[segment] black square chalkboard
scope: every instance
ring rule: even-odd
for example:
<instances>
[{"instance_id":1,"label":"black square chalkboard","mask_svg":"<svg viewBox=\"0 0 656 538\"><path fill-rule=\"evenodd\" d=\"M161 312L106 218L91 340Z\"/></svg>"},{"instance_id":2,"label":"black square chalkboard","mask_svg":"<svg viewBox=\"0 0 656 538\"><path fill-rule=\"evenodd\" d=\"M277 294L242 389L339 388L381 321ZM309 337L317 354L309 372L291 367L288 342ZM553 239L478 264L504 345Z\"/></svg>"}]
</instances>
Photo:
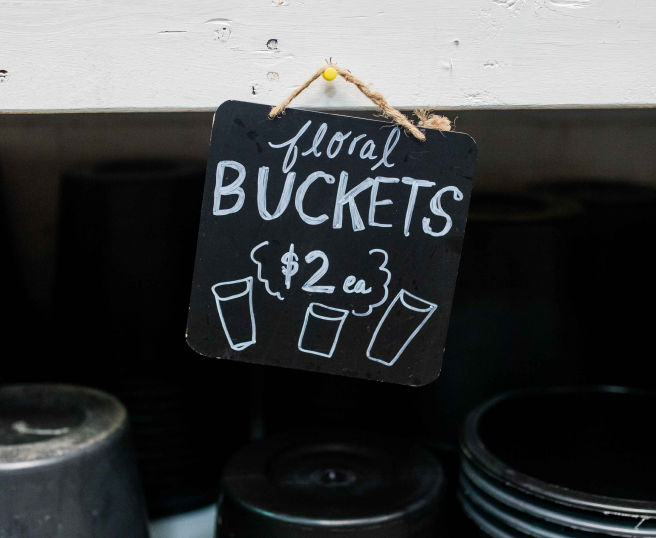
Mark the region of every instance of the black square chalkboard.
<instances>
[{"instance_id":1,"label":"black square chalkboard","mask_svg":"<svg viewBox=\"0 0 656 538\"><path fill-rule=\"evenodd\" d=\"M213 124L186 338L192 349L206 356L421 386L435 379L440 371L472 185L477 146L467 134L427 130L425 143L417 140L392 123L291 109L276 119L268 119L269 106L232 101L220 105Z\"/></svg>"}]
</instances>

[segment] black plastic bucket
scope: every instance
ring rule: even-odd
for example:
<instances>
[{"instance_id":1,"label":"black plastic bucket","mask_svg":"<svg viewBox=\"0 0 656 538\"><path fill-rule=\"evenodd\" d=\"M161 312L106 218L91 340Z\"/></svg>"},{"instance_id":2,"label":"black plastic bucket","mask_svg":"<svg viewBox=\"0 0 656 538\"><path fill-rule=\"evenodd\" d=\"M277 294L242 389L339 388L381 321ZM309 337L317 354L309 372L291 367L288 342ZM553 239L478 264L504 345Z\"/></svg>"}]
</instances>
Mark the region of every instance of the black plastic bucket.
<instances>
[{"instance_id":1,"label":"black plastic bucket","mask_svg":"<svg viewBox=\"0 0 656 538\"><path fill-rule=\"evenodd\" d=\"M2 255L2 262L0 266L0 281L4 283L2 297L3 310L7 314L3 322L2 333L5 338L10 338L16 342L23 342L28 339L33 326L38 326L42 321L36 311L29 303L24 285L20 274L18 254L12 231L10 216L10 209L2 167L0 162L0 251ZM0 375L0 383L15 382L25 368L21 361L5 360ZM23 348L23 356L24 362L29 362L38 355L40 350L34 350L32 345L27 349Z\"/></svg>"},{"instance_id":2,"label":"black plastic bucket","mask_svg":"<svg viewBox=\"0 0 656 538\"><path fill-rule=\"evenodd\" d=\"M504 533L538 536L575 536L592 534L624 536L656 536L656 454L652 442L654 417L656 413L656 394L614 387L584 387L519 391L496 397L471 412L463 425L461 437L462 463L460 481L460 495L466 512L487 534Z\"/></svg>"},{"instance_id":3,"label":"black plastic bucket","mask_svg":"<svg viewBox=\"0 0 656 538\"><path fill-rule=\"evenodd\" d=\"M88 388L59 385L16 385L0 388L0 536L40 538L148 538L145 506L141 494L135 456L130 442L126 409L115 399L107 394Z\"/></svg>"},{"instance_id":4,"label":"black plastic bucket","mask_svg":"<svg viewBox=\"0 0 656 538\"><path fill-rule=\"evenodd\" d=\"M420 422L414 429L432 444L449 444L456 450L458 426L471 409L494 394L531 385L563 383L577 384L584 375L578 352L580 337L571 292L570 265L572 257L571 230L581 216L581 207L575 202L546 196L522 193L475 192L472 197L447 338L442 371L436 383L415 390L421 395L421 404L415 415Z\"/></svg>"},{"instance_id":5,"label":"black plastic bucket","mask_svg":"<svg viewBox=\"0 0 656 538\"><path fill-rule=\"evenodd\" d=\"M653 316L646 314L656 301L656 279L654 273L652 247L656 230L656 188L627 181L616 181L563 179L539 184L535 187L536 191L569 198L581 204L586 211L570 234L575 241L575 262L571 276L575 283L572 296L578 304L584 339L584 356L587 362L587 382L597 384L615 384L656 389L656 361L643 360L644 350L651 347Z\"/></svg>"},{"instance_id":6,"label":"black plastic bucket","mask_svg":"<svg viewBox=\"0 0 656 538\"><path fill-rule=\"evenodd\" d=\"M205 164L171 160L139 160L102 163L69 171L62 176L55 292L54 340L60 355L67 358L56 367L60 379L96 386L118 396L128 409L133 421L133 431L150 517L157 517L185 511L215 502L221 468L234 450L249 439L248 366L196 355L186 344L185 332L205 172Z\"/></svg>"},{"instance_id":7,"label":"black plastic bucket","mask_svg":"<svg viewBox=\"0 0 656 538\"><path fill-rule=\"evenodd\" d=\"M350 433L322 432L280 435L252 444L236 454L229 462L223 474L217 538L295 538L299 537L328 538L343 536L365 538L432 538L437 531L440 502L442 497L444 481L441 465L428 452L412 444L388 438Z\"/></svg>"}]
</instances>

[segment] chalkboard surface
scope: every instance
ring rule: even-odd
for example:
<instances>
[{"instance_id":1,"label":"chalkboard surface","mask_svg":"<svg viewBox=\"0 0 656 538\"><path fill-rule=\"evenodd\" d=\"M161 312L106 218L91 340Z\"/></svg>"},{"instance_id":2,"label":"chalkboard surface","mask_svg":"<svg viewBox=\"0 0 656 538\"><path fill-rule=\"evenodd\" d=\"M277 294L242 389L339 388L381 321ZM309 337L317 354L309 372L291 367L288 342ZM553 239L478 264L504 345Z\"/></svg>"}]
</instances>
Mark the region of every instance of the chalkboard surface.
<instances>
[{"instance_id":1,"label":"chalkboard surface","mask_svg":"<svg viewBox=\"0 0 656 538\"><path fill-rule=\"evenodd\" d=\"M268 119L269 106L228 100L216 111L211 139L187 329L187 342L196 352L207 356L413 385L427 384L439 376L469 203L476 152L475 142L467 134L426 130L426 142L420 142L392 123L290 109L274 120Z\"/></svg>"}]
</instances>

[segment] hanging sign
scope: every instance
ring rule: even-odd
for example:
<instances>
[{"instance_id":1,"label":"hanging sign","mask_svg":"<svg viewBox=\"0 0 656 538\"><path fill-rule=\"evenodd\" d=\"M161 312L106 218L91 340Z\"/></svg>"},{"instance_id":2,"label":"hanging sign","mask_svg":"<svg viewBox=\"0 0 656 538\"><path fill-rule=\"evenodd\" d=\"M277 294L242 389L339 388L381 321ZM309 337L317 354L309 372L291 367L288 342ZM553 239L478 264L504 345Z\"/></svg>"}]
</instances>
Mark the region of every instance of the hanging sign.
<instances>
[{"instance_id":1,"label":"hanging sign","mask_svg":"<svg viewBox=\"0 0 656 538\"><path fill-rule=\"evenodd\" d=\"M475 142L466 134L426 129L424 143L407 134L397 124L293 109L272 120L267 116L271 107L229 100L218 108L213 125L188 320L187 341L201 355L412 385L423 385L434 380L440 371L471 191L476 152Z\"/></svg>"}]
</instances>

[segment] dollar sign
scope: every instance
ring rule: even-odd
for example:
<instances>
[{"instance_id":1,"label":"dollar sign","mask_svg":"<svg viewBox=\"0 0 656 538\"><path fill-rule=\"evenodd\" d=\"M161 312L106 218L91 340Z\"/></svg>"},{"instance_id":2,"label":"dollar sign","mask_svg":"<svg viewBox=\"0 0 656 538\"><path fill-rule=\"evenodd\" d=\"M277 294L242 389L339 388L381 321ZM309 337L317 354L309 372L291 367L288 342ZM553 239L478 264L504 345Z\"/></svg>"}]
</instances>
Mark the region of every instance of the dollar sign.
<instances>
[{"instance_id":1,"label":"dollar sign","mask_svg":"<svg viewBox=\"0 0 656 538\"><path fill-rule=\"evenodd\" d=\"M293 242L290 246L289 252L285 253L282 257L281 260L284 265L282 267L282 272L285 276L285 285L287 289L290 289L291 277L298 272L299 264L297 263L298 257L294 252L294 246Z\"/></svg>"}]
</instances>

